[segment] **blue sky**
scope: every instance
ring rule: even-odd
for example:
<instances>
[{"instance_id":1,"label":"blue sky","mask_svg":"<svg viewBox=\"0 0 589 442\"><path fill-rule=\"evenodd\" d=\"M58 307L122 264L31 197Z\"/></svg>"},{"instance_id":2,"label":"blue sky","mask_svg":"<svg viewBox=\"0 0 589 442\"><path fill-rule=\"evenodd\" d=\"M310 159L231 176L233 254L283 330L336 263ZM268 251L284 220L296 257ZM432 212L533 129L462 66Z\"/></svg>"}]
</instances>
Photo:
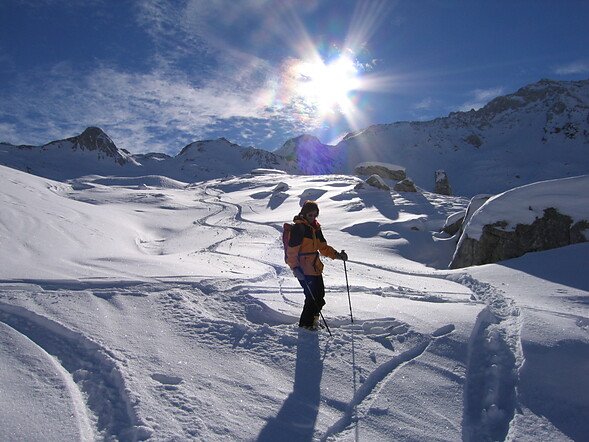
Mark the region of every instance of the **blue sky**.
<instances>
[{"instance_id":1,"label":"blue sky","mask_svg":"<svg viewBox=\"0 0 589 442\"><path fill-rule=\"evenodd\" d=\"M589 3L585 0L405 0L394 1L300 0L3 0L0 4L0 142L38 145L81 133L88 126L101 126L121 148L134 152L163 152L174 155L192 141L223 137L242 145L274 150L291 138L308 132L317 136L325 143L335 143L348 132L381 123L430 120L460 110L479 108L491 99L542 79L572 80L589 79Z\"/></svg>"}]
</instances>

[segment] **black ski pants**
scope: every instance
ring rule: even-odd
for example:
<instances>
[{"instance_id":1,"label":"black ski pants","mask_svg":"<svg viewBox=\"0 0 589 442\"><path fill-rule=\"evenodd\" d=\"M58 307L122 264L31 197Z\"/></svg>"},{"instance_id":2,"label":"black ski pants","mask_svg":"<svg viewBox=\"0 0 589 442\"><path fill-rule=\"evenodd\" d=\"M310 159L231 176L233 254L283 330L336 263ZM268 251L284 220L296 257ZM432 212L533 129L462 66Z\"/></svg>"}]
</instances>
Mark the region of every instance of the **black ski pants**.
<instances>
[{"instance_id":1,"label":"black ski pants","mask_svg":"<svg viewBox=\"0 0 589 442\"><path fill-rule=\"evenodd\" d=\"M299 326L303 327L312 326L315 315L318 315L325 303L324 296L325 298L325 291L323 279L321 275L305 275L305 281L299 281L304 291L305 297L305 301L302 313L301 314L299 322Z\"/></svg>"}]
</instances>

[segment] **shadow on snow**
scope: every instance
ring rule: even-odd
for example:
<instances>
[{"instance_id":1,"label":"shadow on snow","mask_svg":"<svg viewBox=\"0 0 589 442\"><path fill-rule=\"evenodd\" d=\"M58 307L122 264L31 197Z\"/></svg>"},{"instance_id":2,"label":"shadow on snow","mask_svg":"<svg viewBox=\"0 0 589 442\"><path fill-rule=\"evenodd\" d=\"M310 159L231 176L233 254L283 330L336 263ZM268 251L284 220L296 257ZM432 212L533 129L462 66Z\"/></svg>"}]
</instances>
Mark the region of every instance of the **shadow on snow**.
<instances>
[{"instance_id":1,"label":"shadow on snow","mask_svg":"<svg viewBox=\"0 0 589 442\"><path fill-rule=\"evenodd\" d=\"M312 441L320 402L320 385L323 369L323 361L321 360L317 334L304 330L300 330L297 342L297 357L293 390L286 399L276 417L270 419L259 435L257 440L261 442L281 440L282 441Z\"/></svg>"}]
</instances>

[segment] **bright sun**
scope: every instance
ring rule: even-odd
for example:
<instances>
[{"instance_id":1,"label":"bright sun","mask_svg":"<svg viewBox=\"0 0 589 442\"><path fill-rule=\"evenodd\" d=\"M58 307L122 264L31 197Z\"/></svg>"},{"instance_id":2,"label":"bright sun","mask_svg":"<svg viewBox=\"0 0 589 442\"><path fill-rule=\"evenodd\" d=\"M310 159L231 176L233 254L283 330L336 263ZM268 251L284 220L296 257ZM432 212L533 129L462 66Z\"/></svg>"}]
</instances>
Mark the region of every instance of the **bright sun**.
<instances>
[{"instance_id":1,"label":"bright sun","mask_svg":"<svg viewBox=\"0 0 589 442\"><path fill-rule=\"evenodd\" d=\"M298 89L299 93L308 104L315 105L321 113L325 113L337 110L344 112L351 106L349 95L351 91L358 89L360 81L357 76L358 72L352 60L346 57L340 57L328 64L324 64L322 61L311 63L307 62L301 63L298 67L298 73L301 79Z\"/></svg>"}]
</instances>

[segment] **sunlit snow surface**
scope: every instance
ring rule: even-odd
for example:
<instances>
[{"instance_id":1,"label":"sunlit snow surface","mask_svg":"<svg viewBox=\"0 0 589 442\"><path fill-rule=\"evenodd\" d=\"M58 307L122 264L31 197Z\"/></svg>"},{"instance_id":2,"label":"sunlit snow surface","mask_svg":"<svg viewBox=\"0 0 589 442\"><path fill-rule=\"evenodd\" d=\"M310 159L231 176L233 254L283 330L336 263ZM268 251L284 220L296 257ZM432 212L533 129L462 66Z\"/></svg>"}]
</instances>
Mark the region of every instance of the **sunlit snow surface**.
<instances>
[{"instance_id":1,"label":"sunlit snow surface","mask_svg":"<svg viewBox=\"0 0 589 442\"><path fill-rule=\"evenodd\" d=\"M89 176L66 185L0 166L0 281L1 371L0 440L95 440L389 440L583 440L589 432L589 334L589 278L586 272L589 247L584 244L529 255L503 263L452 271L445 269L452 256L454 241L438 233L448 215L465 209L468 201L463 198L354 189L359 179L347 176L251 175L192 184L153 177L126 179ZM328 302L323 312L333 335L301 331L295 326L302 306L301 288L283 262L281 227L294 216L305 199L317 199L321 210L319 219L329 244L351 256L347 265L350 299L342 261L324 260Z\"/></svg>"}]
</instances>

